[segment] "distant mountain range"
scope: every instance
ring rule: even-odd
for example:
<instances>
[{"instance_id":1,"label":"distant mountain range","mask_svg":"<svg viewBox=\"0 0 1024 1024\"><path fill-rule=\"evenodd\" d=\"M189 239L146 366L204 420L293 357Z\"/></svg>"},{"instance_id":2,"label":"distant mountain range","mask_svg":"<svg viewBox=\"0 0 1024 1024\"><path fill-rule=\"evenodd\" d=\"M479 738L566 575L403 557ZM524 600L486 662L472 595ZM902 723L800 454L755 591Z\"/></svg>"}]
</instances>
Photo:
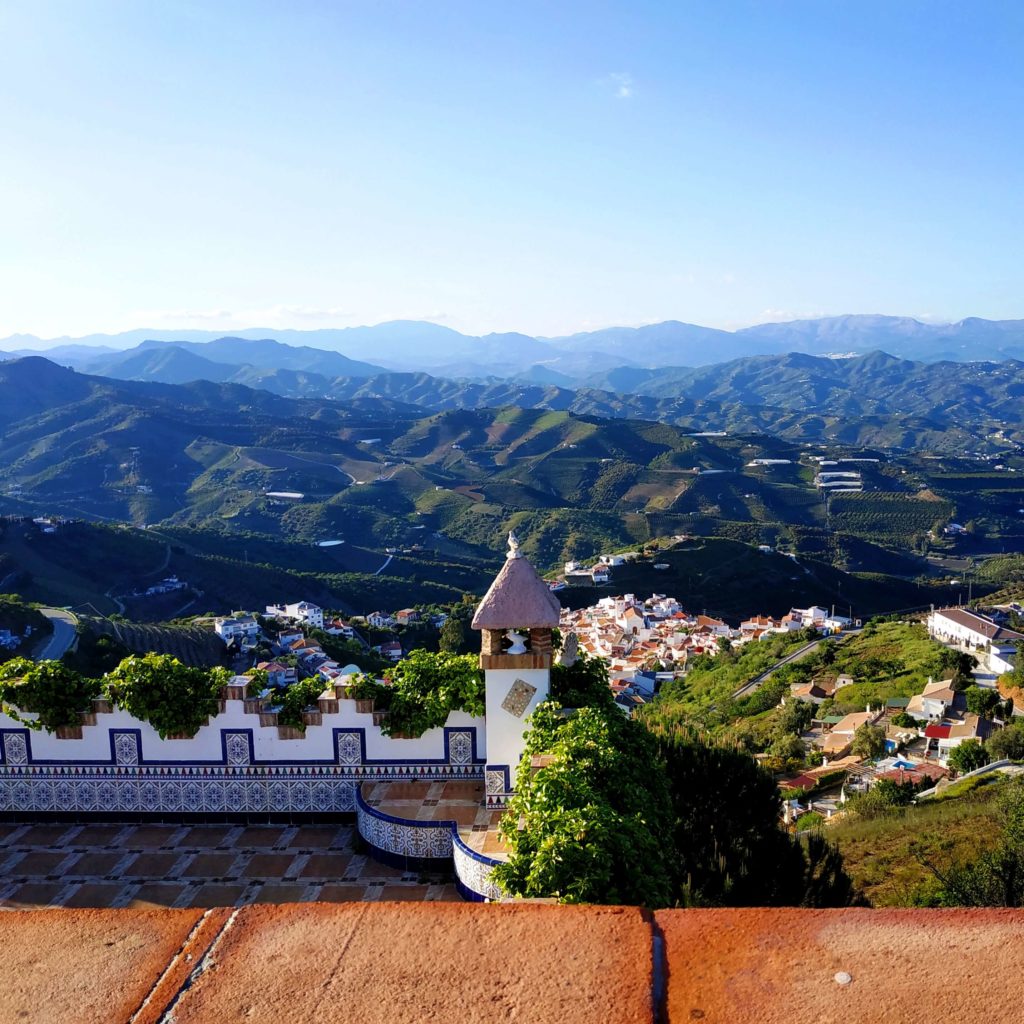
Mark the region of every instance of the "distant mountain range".
<instances>
[{"instance_id":1,"label":"distant mountain range","mask_svg":"<svg viewBox=\"0 0 1024 1024\"><path fill-rule=\"evenodd\" d=\"M45 351L51 358L79 369L125 377L152 375L154 352L166 343L216 364L312 372L335 376L369 376L382 368L431 372L435 375L465 378L504 377L560 386L599 383L594 377L623 368L701 367L742 358L796 353L821 356L860 354L883 350L899 358L923 362L1024 360L1024 320L998 321L969 318L954 324L928 324L911 318L874 315L850 315L753 326L732 332L673 321L633 328L618 327L554 338L539 338L517 333L472 336L425 321L396 321L373 326L303 331L253 328L226 338L218 331L139 329L119 334L43 340L31 335L14 335L0 341L0 350L15 356ZM128 351L150 354L125 368L121 360ZM178 375L190 372L184 358L171 354ZM206 367L204 379L219 379L220 371ZM373 353L372 365L358 357Z\"/></svg>"},{"instance_id":2,"label":"distant mountain range","mask_svg":"<svg viewBox=\"0 0 1024 1024\"><path fill-rule=\"evenodd\" d=\"M80 374L35 355L0 363L0 425L20 423L7 442L32 437L33 451L51 459L67 445L86 436L89 422L119 422L117 411L130 395L131 419L154 416L164 403L168 409L194 409L230 427L233 408L242 419L255 413L289 419L307 417L336 424L360 412L382 421L395 415L412 418L443 411L513 408L565 412L578 416L660 422L688 430L762 434L800 443L823 442L948 452L989 451L1024 442L1020 411L1024 390L1024 362L924 363L898 359L881 351L841 360L798 354L751 357L703 368L650 370L623 368L603 375L604 387L570 387L493 377L487 380L451 379L419 372L392 372L313 349L290 349L295 365L330 365L359 371L336 376L305 369L219 363L196 354L192 347L151 343L117 357L106 354L91 358L112 361L105 369L115 378ZM273 362L276 343L226 340L206 345L225 357L247 345ZM189 431L189 413L181 424Z\"/></svg>"}]
</instances>

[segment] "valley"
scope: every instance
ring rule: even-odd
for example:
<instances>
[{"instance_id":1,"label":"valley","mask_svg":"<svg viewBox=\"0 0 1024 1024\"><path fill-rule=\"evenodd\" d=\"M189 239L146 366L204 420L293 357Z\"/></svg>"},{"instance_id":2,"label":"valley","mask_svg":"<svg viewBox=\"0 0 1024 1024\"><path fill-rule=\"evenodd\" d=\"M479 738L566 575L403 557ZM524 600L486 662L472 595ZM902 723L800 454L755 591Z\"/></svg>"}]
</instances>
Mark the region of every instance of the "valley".
<instances>
[{"instance_id":1,"label":"valley","mask_svg":"<svg viewBox=\"0 0 1024 1024\"><path fill-rule=\"evenodd\" d=\"M170 572L190 582L191 613L215 606L252 607L284 591L361 613L421 601L449 601L482 591L510 528L517 531L529 556L553 578L567 561L591 561L603 553L664 546L680 536L706 546L742 545L744 559L716 558L713 588L683 543L643 579L616 578L617 589L665 589L720 614L748 614L752 607L732 603L734 590L749 599L750 586L729 581L765 578L763 601L845 603L864 615L942 602L970 581L977 596L1008 581L996 556L1024 549L1024 460L1003 432L999 454L792 440L786 416L770 430L708 430L675 423L522 405L432 409L430 393L370 394L355 377L345 399L292 398L227 382L156 383L90 376L32 357L0 364L0 513L11 518L0 546L0 567L9 578L31 577L34 596L61 604L91 603L107 615L130 603L133 617L160 618L180 609L130 596ZM47 537L29 521L46 515L81 520Z\"/></svg>"}]
</instances>

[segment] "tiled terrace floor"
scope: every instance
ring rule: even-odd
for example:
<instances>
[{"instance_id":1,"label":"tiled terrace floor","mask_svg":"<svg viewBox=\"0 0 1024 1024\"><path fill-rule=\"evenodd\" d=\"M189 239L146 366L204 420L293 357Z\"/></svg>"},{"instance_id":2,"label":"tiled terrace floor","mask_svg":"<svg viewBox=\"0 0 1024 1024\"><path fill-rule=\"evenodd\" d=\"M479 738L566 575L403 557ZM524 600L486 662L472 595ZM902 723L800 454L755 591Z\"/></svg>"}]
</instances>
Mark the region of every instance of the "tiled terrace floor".
<instances>
[{"instance_id":1,"label":"tiled terrace floor","mask_svg":"<svg viewBox=\"0 0 1024 1024\"><path fill-rule=\"evenodd\" d=\"M382 900L460 900L450 877L424 877L382 864L354 851L354 825L285 825L61 824L0 824L0 909L27 909L49 907L185 907L236 906L255 903L377 901Z\"/></svg>"},{"instance_id":2,"label":"tiled terrace floor","mask_svg":"<svg viewBox=\"0 0 1024 1024\"><path fill-rule=\"evenodd\" d=\"M420 781L398 782L363 783L362 796L370 806L390 815L412 821L429 821L452 820L458 824L461 839L470 848L495 859L505 859L508 851L497 830L503 811L489 809L483 804L484 786L482 782L455 781L429 783Z\"/></svg>"}]
</instances>

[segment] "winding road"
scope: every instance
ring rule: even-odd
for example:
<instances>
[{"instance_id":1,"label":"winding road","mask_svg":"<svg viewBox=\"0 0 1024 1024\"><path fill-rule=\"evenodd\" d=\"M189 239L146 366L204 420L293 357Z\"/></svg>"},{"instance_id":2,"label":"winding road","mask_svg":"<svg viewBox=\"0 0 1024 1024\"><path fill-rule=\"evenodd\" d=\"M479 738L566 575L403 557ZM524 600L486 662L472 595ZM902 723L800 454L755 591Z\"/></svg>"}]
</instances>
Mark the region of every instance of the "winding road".
<instances>
[{"instance_id":1,"label":"winding road","mask_svg":"<svg viewBox=\"0 0 1024 1024\"><path fill-rule=\"evenodd\" d=\"M802 659L817 649L819 645L827 639L837 639L823 636L816 640L812 641L788 655L735 691L732 695L733 699L739 699L756 691L779 669L786 665ZM837 642L842 643L858 633L859 629L851 629L846 631L838 638Z\"/></svg>"},{"instance_id":2,"label":"winding road","mask_svg":"<svg viewBox=\"0 0 1024 1024\"><path fill-rule=\"evenodd\" d=\"M36 656L36 660L59 660L63 655L73 644L76 636L77 619L72 613L58 608L46 607L39 610L50 621L53 628L53 632L42 649Z\"/></svg>"}]
</instances>

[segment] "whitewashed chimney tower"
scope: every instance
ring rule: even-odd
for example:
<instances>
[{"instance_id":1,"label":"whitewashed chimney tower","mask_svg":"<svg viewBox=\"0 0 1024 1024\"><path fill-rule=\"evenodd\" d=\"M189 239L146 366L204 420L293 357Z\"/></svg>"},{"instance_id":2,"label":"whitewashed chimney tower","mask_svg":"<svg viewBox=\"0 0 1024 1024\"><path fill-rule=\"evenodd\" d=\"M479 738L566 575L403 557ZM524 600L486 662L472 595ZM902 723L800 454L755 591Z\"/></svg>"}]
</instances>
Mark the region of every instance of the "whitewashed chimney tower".
<instances>
[{"instance_id":1,"label":"whitewashed chimney tower","mask_svg":"<svg viewBox=\"0 0 1024 1024\"><path fill-rule=\"evenodd\" d=\"M488 806L503 807L514 784L514 774L524 748L525 720L537 705L549 697L552 654L552 629L559 624L560 608L558 600L522 553L515 535L510 532L508 558L475 612L471 627L482 632L480 665L485 674L486 692L486 798Z\"/></svg>"}]
</instances>

